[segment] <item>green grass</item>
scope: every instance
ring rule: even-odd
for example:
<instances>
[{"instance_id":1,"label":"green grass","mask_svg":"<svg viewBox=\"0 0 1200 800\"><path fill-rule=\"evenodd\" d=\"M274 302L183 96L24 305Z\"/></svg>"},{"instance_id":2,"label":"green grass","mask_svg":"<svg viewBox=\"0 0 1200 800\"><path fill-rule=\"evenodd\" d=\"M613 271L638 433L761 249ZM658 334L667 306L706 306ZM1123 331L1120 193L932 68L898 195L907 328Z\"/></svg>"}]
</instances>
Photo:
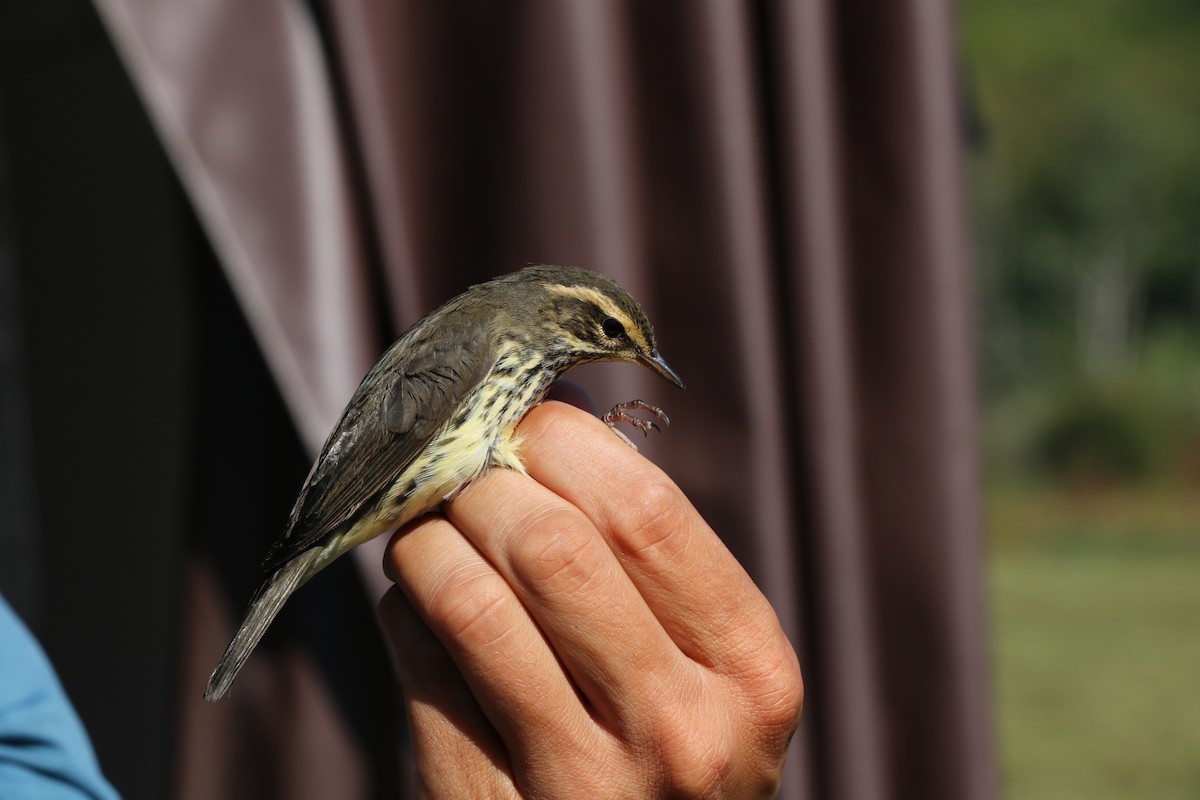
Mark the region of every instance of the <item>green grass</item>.
<instances>
[{"instance_id":1,"label":"green grass","mask_svg":"<svg viewBox=\"0 0 1200 800\"><path fill-rule=\"evenodd\" d=\"M1008 800L1167 800L1200 798L1200 508L1184 493L1073 498L1045 493L1013 491L990 496L988 517L993 540L990 573L1003 795Z\"/></svg>"}]
</instances>

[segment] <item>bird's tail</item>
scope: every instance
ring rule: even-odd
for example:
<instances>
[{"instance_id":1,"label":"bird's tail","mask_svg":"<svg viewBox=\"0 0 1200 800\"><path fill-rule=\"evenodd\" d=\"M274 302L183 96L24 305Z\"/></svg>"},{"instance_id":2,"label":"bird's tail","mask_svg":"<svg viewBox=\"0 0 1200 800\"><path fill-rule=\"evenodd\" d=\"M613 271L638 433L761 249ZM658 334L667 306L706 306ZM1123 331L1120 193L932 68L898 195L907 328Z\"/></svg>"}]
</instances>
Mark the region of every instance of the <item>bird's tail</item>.
<instances>
[{"instance_id":1,"label":"bird's tail","mask_svg":"<svg viewBox=\"0 0 1200 800\"><path fill-rule=\"evenodd\" d=\"M306 578L321 548L315 547L302 553L275 571L262 585L252 600L243 621L214 670L204 693L204 699L215 702L225 695L248 658L288 598Z\"/></svg>"}]
</instances>

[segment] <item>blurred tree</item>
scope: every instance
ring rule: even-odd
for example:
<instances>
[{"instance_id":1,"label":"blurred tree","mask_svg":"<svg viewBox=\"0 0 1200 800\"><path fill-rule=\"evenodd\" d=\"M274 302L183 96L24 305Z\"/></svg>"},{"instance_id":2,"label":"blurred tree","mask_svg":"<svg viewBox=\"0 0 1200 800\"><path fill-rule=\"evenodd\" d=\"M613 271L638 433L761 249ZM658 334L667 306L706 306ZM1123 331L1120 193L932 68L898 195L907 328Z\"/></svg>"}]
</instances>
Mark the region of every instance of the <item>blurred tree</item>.
<instances>
[{"instance_id":1,"label":"blurred tree","mask_svg":"<svg viewBox=\"0 0 1200 800\"><path fill-rule=\"evenodd\" d=\"M1200 137L1200 4L1183 0L968 0L964 7L965 45L984 129L973 166L984 346L985 396L994 400L1015 384L1075 371L1110 371L1142 356L1150 337L1181 326L1200 339L1200 158L1197 147Z\"/></svg>"},{"instance_id":2,"label":"blurred tree","mask_svg":"<svg viewBox=\"0 0 1200 800\"><path fill-rule=\"evenodd\" d=\"M1082 408L1080 398L1091 390L1120 403L1125 393L1105 394L1112 385L1151 378L1161 405L1194 404L1200 376L1200 78L1200 2L1176 0L969 0L963 6L963 37L980 126L971 166L981 319L981 379L991 427L1022 440L1020 445L989 443L991 450L1016 453L1068 470L1100 451L1112 454L1119 438L1126 453L1149 451L1158 445L1126 441L1145 425L1109 436L1105 424L1076 424L1065 411ZM1172 459L1114 458L1123 474L1154 468ZM1195 414L1176 417L1190 428L1165 436L1191 442L1196 438ZM1041 410L1028 414L1031 395L1040 399ZM1130 416L1110 407L1107 420ZM1057 417L1066 428L1045 427Z\"/></svg>"}]
</instances>

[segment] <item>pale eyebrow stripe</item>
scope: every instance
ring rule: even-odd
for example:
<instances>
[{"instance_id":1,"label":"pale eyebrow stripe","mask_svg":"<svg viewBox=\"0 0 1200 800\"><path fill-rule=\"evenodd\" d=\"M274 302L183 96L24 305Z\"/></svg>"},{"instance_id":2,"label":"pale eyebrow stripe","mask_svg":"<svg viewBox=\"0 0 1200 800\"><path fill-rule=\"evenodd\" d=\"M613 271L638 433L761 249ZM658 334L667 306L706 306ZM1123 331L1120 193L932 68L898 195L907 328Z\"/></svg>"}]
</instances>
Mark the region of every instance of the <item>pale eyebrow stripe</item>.
<instances>
[{"instance_id":1,"label":"pale eyebrow stripe","mask_svg":"<svg viewBox=\"0 0 1200 800\"><path fill-rule=\"evenodd\" d=\"M608 312L614 310L611 302L601 291L585 286L570 286L559 284L546 283L542 285L549 291L556 294L581 300L587 302L591 302Z\"/></svg>"},{"instance_id":2,"label":"pale eyebrow stripe","mask_svg":"<svg viewBox=\"0 0 1200 800\"><path fill-rule=\"evenodd\" d=\"M595 304L606 313L620 321L636 345L643 350L648 350L649 346L638 326L603 293L590 287L582 286L569 286L561 284L544 283L543 285L549 292Z\"/></svg>"}]
</instances>

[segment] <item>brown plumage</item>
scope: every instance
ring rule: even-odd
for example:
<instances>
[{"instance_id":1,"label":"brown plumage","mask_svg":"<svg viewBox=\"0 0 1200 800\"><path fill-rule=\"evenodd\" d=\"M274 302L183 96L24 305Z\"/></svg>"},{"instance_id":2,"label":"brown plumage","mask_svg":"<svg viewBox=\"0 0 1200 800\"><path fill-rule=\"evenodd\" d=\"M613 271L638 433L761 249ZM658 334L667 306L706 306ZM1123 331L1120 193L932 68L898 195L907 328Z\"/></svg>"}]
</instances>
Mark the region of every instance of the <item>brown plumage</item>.
<instances>
[{"instance_id":1,"label":"brown plumage","mask_svg":"<svg viewBox=\"0 0 1200 800\"><path fill-rule=\"evenodd\" d=\"M271 548L263 565L267 577L251 602L245 618L214 671L204 695L210 701L222 697L288 597L307 580L346 551L431 510L493 464L523 471L515 429L522 416L542 399L550 385L575 364L599 361L625 361L643 364L682 388L683 383L658 353L652 326L635 300L613 280L585 270L566 267L530 267L469 289L419 321L387 350L362 381L324 445L301 490L284 533ZM644 431L653 424L625 415L628 405L614 410L605 420L632 422ZM635 400L634 406L647 409L666 420L659 410Z\"/></svg>"}]
</instances>

